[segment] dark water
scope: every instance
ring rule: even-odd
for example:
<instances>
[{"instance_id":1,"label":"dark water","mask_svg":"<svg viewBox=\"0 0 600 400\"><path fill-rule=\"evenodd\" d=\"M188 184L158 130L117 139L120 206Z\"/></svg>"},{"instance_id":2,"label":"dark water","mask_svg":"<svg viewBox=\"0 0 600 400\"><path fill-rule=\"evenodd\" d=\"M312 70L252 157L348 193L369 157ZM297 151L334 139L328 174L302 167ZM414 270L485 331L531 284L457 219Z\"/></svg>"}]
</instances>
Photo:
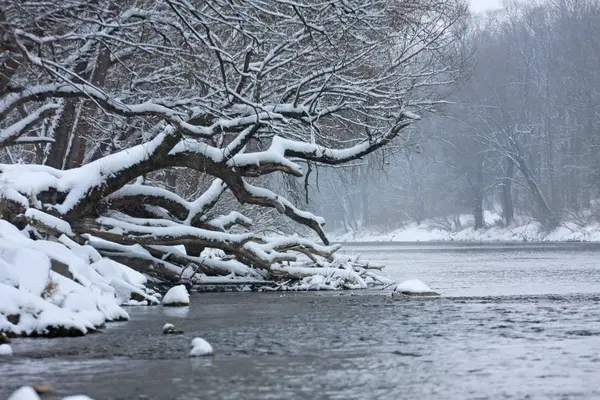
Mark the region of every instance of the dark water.
<instances>
[{"instance_id":1,"label":"dark water","mask_svg":"<svg viewBox=\"0 0 600 400\"><path fill-rule=\"evenodd\" d=\"M47 383L58 389L55 398L83 392L97 399L328 399L477 399L534 398L547 399L600 398L600 252L597 247L537 246L488 247L486 252L477 250L478 246L388 246L357 245L347 250L363 253L365 257L389 264L386 274L396 280L420 278L445 295L441 298L393 300L386 291L282 294L270 293L194 294L190 309L129 308L133 321L109 325L103 333L75 339L15 339L13 359L0 358L0 398L7 398L11 391L23 384ZM188 359L188 345L194 336L202 336L212 344L218 354L212 359ZM169 321L186 330L183 336L162 336L161 326Z\"/></svg>"}]
</instances>

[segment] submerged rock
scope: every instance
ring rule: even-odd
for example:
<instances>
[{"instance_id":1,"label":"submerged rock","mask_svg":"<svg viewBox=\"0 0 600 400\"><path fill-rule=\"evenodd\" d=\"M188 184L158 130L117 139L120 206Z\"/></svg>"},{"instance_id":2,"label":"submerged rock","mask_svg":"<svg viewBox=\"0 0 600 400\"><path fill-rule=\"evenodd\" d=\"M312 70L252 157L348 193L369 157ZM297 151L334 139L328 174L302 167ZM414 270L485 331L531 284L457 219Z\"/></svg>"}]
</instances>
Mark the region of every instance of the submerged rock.
<instances>
[{"instance_id":1,"label":"submerged rock","mask_svg":"<svg viewBox=\"0 0 600 400\"><path fill-rule=\"evenodd\" d=\"M191 350L189 355L190 357L203 356L208 356L215 355L212 346L205 340L201 338L197 337L192 340L191 345Z\"/></svg>"},{"instance_id":2,"label":"submerged rock","mask_svg":"<svg viewBox=\"0 0 600 400\"><path fill-rule=\"evenodd\" d=\"M162 306L180 307L189 306L189 293L184 285L179 285L171 288L165 295L162 301Z\"/></svg>"},{"instance_id":3,"label":"submerged rock","mask_svg":"<svg viewBox=\"0 0 600 400\"><path fill-rule=\"evenodd\" d=\"M398 285L394 290L391 296L399 296L403 295L408 296L438 296L441 294L434 292L431 288L421 281L417 279L412 279L403 282Z\"/></svg>"},{"instance_id":4,"label":"submerged rock","mask_svg":"<svg viewBox=\"0 0 600 400\"><path fill-rule=\"evenodd\" d=\"M167 323L163 326L162 332L163 330L163 334L182 334L184 333L182 329L176 328L173 324Z\"/></svg>"}]
</instances>

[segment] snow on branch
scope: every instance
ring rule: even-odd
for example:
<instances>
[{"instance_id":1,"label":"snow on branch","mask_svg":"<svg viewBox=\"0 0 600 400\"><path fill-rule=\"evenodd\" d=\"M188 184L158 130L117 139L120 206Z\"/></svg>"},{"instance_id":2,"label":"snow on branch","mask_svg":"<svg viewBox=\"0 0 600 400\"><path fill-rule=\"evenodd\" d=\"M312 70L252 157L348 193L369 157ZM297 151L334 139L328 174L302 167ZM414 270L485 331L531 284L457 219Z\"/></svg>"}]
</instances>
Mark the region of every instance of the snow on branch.
<instances>
[{"instance_id":1,"label":"snow on branch","mask_svg":"<svg viewBox=\"0 0 600 400\"><path fill-rule=\"evenodd\" d=\"M58 109L59 105L55 103L51 103L43 106L30 113L24 118L14 123L8 127L0 131L0 148L9 146L14 144L25 143L34 139L42 139L40 138L21 138L20 136L26 134L31 127L50 115Z\"/></svg>"},{"instance_id":2,"label":"snow on branch","mask_svg":"<svg viewBox=\"0 0 600 400\"><path fill-rule=\"evenodd\" d=\"M280 173L299 178L305 175L298 161L340 166L379 150L404 133L419 117L412 112L429 112L457 76L454 25L465 13L459 2L426 1L332 0L325 5L309 0L264 0L187 2L173 0L124 4L110 0L102 10L93 2L77 2L77 12L65 12L51 2L25 2L22 8L14 8L14 27L6 34L6 73L0 77L0 147L11 164L0 164L0 214L17 227L27 223L41 235L69 237L74 241L84 241L114 259L130 262L149 275L159 270L170 279L191 278L190 271L207 276L239 275L304 279L306 266L340 269L335 277L351 280L351 287L365 287L366 276L353 264L339 261L325 234L323 219L297 207L277 192L283 189L274 179L266 182L265 175ZM317 233L324 245L294 236L272 240L252 232L252 220L234 210L239 203L271 208ZM214 181L200 196L194 180L208 178ZM327 275L307 286L330 287ZM168 176L168 184L142 185L136 180L153 182ZM5 147L32 143L36 146Z\"/></svg>"}]
</instances>

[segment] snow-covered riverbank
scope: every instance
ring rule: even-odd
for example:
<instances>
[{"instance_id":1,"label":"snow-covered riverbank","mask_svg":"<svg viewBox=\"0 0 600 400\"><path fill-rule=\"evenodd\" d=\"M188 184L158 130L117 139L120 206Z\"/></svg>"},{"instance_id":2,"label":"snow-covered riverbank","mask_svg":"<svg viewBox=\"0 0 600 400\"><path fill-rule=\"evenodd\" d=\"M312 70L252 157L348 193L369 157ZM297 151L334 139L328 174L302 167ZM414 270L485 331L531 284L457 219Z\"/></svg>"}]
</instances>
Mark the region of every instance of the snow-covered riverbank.
<instances>
[{"instance_id":1,"label":"snow-covered riverbank","mask_svg":"<svg viewBox=\"0 0 600 400\"><path fill-rule=\"evenodd\" d=\"M63 235L57 240L33 240L27 237L27 232L20 231L8 222L0 220L0 331L10 336L79 336L94 330L110 321L129 319L129 314L120 306L131 304L159 304L158 296L146 287L147 277L124 265L101 256L91 246L81 246Z\"/></svg>"},{"instance_id":2,"label":"snow-covered riverbank","mask_svg":"<svg viewBox=\"0 0 600 400\"><path fill-rule=\"evenodd\" d=\"M540 223L530 218L521 217L511 226L506 227L499 224L500 217L496 214L485 212L486 229L477 230L473 228L472 219L468 216L461 216L461 228L451 228L443 225L448 221L428 220L420 224L411 223L397 229L365 229L354 232L329 232L329 238L334 242L424 242L433 241L535 241L562 242L600 242L600 223L591 223L584 225L573 222L565 222L555 229L551 231L544 230Z\"/></svg>"}]
</instances>

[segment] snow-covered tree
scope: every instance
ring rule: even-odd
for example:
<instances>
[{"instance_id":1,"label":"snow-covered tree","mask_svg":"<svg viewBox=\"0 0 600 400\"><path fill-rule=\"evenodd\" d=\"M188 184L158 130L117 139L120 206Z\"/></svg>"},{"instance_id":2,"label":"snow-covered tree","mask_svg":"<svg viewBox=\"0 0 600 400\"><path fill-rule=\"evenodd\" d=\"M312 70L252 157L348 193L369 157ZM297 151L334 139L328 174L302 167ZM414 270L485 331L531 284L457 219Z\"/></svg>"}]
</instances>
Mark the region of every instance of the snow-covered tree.
<instances>
[{"instance_id":1,"label":"snow-covered tree","mask_svg":"<svg viewBox=\"0 0 600 400\"><path fill-rule=\"evenodd\" d=\"M458 72L456 26L466 12L463 2L432 0L336 0L317 2L310 0L177 0L97 1L75 0L44 2L22 0L0 4L1 55L0 62L0 143L5 164L0 164L1 217L38 238L66 236L79 243L93 246L103 255L165 278L230 275L279 279L307 274L305 267L331 266L338 246L331 246L323 230L325 220L297 207L293 202L267 188L272 173L301 178L316 165L341 165L361 158L395 141L424 112L434 109ZM239 203L272 209L318 234L322 244L296 236L270 239L254 232L251 219L237 211L231 202L218 206L225 196ZM173 249L174 245L184 245L186 252Z\"/></svg>"}]
</instances>

